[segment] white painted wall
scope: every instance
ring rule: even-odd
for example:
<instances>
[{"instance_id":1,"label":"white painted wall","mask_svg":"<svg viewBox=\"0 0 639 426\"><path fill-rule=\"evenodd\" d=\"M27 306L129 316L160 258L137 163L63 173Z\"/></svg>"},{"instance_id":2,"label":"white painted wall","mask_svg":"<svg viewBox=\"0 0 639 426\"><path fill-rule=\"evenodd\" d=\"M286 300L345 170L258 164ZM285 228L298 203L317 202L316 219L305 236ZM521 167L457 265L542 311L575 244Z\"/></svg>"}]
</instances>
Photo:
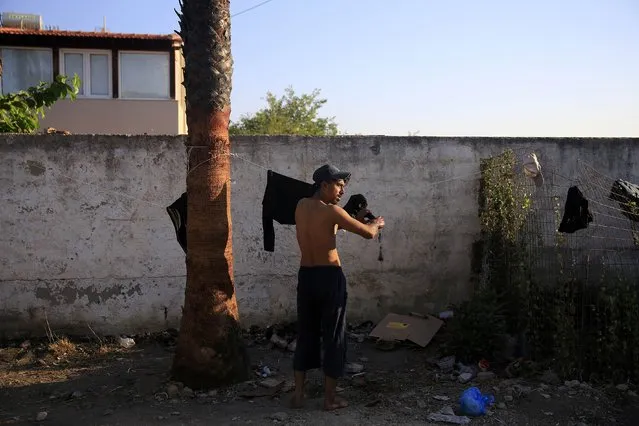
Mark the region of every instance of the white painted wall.
<instances>
[{"instance_id":1,"label":"white painted wall","mask_svg":"<svg viewBox=\"0 0 639 426\"><path fill-rule=\"evenodd\" d=\"M293 178L310 180L314 168L328 161L354 174L346 194L365 193L374 212L385 216L387 226L383 233L384 262L378 262L378 243L340 232L338 244L349 284L350 319L378 319L390 310L431 311L470 295L472 246L479 236L477 196L479 159L502 151L506 147L529 147L537 151L543 164L545 160L568 176L577 172L577 158L586 159L609 175L639 180L638 139L569 139L397 138L372 136L331 138L247 137L233 139L234 158L232 171L235 273L240 312L244 325L269 323L294 316L296 275L299 259L293 227L276 225L275 253L262 250L261 202L266 182L266 171L252 163L268 166ZM183 137L141 136L32 136L4 135L0 137L0 231L0 334L10 335L22 332L42 332L45 313L53 327L72 332L86 330L86 322L101 333L120 333L162 329L178 326L185 281L185 261L165 208L184 191L186 155Z\"/></svg>"}]
</instances>

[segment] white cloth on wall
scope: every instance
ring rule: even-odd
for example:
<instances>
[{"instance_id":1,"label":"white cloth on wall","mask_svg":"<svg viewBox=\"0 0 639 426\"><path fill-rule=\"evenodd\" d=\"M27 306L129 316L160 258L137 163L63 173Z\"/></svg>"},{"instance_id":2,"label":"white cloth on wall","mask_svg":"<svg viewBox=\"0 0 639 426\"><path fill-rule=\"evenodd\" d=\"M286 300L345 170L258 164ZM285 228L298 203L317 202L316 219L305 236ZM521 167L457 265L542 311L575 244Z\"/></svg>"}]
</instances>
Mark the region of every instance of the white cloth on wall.
<instances>
[{"instance_id":1,"label":"white cloth on wall","mask_svg":"<svg viewBox=\"0 0 639 426\"><path fill-rule=\"evenodd\" d=\"M535 153L534 152L525 155L523 159L523 166L524 174L535 182L536 186L539 187L543 185L544 181L543 175L541 170L541 166L539 162Z\"/></svg>"}]
</instances>

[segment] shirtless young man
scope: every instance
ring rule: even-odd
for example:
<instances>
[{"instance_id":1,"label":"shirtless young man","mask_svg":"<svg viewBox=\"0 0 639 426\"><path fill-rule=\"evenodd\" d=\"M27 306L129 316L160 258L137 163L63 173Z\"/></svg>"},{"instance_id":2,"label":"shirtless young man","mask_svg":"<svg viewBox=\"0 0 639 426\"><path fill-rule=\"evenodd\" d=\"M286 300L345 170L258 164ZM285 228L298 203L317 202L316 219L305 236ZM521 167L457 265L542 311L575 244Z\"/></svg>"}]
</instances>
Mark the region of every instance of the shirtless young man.
<instances>
[{"instance_id":1,"label":"shirtless young man","mask_svg":"<svg viewBox=\"0 0 639 426\"><path fill-rule=\"evenodd\" d=\"M364 221L364 217L368 211L359 212L357 219L350 216L344 209L337 205L344 193L344 188L350 177L350 173L340 171L331 165L324 165L316 170L313 175L316 192L312 197L300 200L295 211L296 230L301 256L297 290L297 311L299 331L294 359L295 391L292 403L296 408L303 404L306 371L321 367L321 344L323 339L324 350L325 396L324 409L329 410L346 407L347 403L336 395L337 379L343 375L346 358L345 315L347 296L346 280L342 270L336 246L336 234L339 227L368 239L373 239L384 226L384 219L379 217L369 222Z\"/></svg>"}]
</instances>

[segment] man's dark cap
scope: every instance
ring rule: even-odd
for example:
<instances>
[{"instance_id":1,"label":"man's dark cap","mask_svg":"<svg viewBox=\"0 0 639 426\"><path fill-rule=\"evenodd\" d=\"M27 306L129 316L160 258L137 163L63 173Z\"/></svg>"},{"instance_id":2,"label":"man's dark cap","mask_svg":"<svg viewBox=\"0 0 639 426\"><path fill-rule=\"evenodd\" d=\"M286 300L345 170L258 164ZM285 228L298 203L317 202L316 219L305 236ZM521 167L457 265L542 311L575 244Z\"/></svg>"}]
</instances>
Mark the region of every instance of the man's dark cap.
<instances>
[{"instance_id":1,"label":"man's dark cap","mask_svg":"<svg viewBox=\"0 0 639 426\"><path fill-rule=\"evenodd\" d=\"M334 180L341 180L347 181L350 179L351 173L349 172L341 171L333 165L325 164L317 169L313 174L313 181L318 184L322 182Z\"/></svg>"}]
</instances>

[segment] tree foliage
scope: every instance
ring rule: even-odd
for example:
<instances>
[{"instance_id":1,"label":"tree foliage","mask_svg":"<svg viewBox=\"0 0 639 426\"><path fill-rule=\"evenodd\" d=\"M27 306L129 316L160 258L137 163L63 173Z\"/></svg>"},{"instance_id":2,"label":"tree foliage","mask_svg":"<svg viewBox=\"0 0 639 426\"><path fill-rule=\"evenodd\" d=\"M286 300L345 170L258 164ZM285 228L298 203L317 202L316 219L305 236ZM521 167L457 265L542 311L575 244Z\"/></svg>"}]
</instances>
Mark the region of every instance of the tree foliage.
<instances>
[{"instance_id":1,"label":"tree foliage","mask_svg":"<svg viewBox=\"0 0 639 426\"><path fill-rule=\"evenodd\" d=\"M316 89L309 94L297 95L292 87L288 87L282 96L278 97L271 92L267 92L266 98L267 106L253 114L245 114L236 122L231 123L229 130L231 135L292 135L315 136L334 136L338 134L338 128L333 117L319 117L319 111L328 100L320 98L320 90Z\"/></svg>"},{"instance_id":2,"label":"tree foliage","mask_svg":"<svg viewBox=\"0 0 639 426\"><path fill-rule=\"evenodd\" d=\"M76 75L71 79L63 75L58 75L52 83L41 82L36 86L20 91L0 96L0 133L33 133L39 128L39 119L44 116L44 111L60 99L69 98L75 101L80 85L80 78Z\"/></svg>"}]
</instances>

